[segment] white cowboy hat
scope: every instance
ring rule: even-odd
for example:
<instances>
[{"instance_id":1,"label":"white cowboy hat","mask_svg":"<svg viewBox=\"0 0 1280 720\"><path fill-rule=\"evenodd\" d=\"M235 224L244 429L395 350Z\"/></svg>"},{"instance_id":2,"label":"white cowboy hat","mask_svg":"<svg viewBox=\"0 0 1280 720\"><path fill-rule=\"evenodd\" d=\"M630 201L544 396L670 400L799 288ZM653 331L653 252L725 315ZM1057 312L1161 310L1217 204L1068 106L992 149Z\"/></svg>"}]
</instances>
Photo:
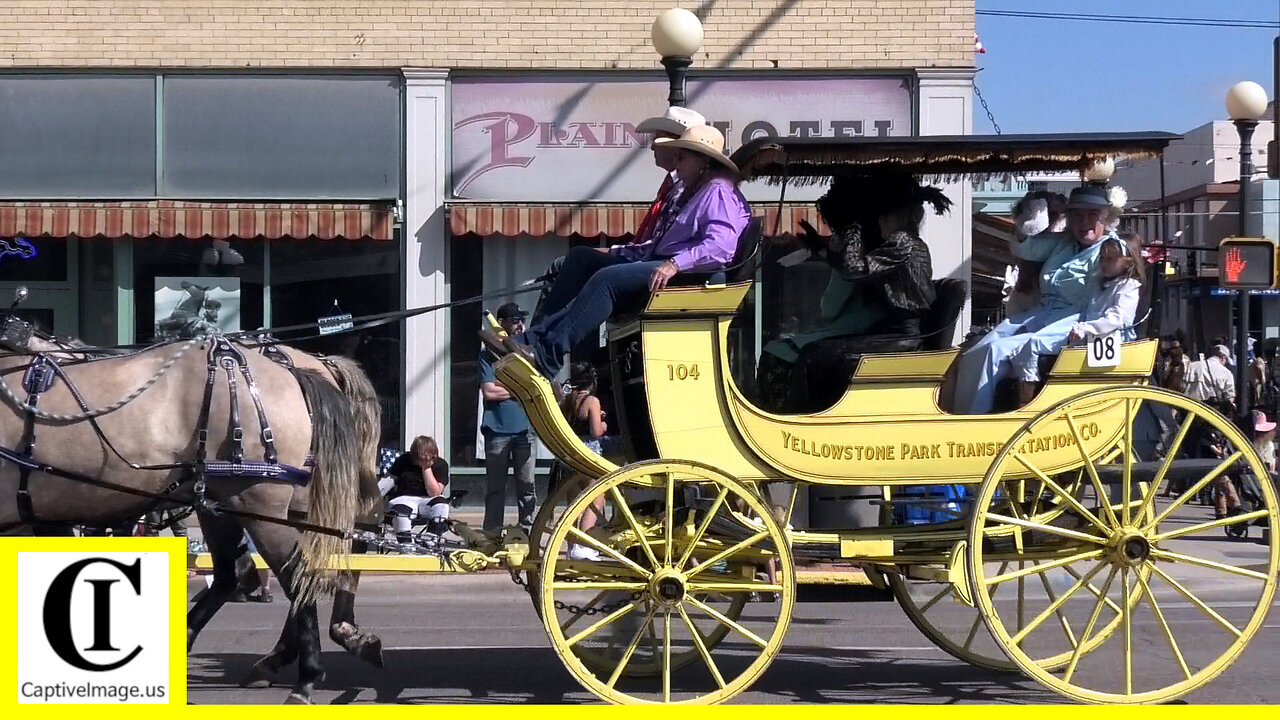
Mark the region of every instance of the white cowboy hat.
<instances>
[{"instance_id":1,"label":"white cowboy hat","mask_svg":"<svg viewBox=\"0 0 1280 720\"><path fill-rule=\"evenodd\" d=\"M699 113L688 108L676 106L670 106L662 116L648 118L636 126L636 132L645 133L665 132L677 136L682 135L684 131L691 127L706 125L706 118Z\"/></svg>"},{"instance_id":2,"label":"white cowboy hat","mask_svg":"<svg viewBox=\"0 0 1280 720\"><path fill-rule=\"evenodd\" d=\"M725 139L722 133L714 127L707 125L689 127L678 139L671 139L657 138L654 142L665 148L674 149L683 149L702 154L711 158L737 173L738 169L736 165L724 152L725 144Z\"/></svg>"}]
</instances>

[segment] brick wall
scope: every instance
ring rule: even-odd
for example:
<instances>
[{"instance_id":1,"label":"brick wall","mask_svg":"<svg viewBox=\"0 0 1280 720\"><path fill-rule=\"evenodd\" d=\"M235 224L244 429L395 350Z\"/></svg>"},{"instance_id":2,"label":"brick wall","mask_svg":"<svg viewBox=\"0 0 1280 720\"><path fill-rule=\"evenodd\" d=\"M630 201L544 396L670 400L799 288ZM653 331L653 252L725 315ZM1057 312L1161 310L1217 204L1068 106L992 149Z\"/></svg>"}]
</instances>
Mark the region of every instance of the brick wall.
<instances>
[{"instance_id":1,"label":"brick wall","mask_svg":"<svg viewBox=\"0 0 1280 720\"><path fill-rule=\"evenodd\" d=\"M317 67L388 68L411 67L482 68L655 68L657 60L648 40L652 20L677 0L349 0L345 2L296 0L0 0L0 68L109 67ZM702 14L706 40L696 60L698 67L767 68L871 68L968 67L973 65L974 0L684 0L683 6Z\"/></svg>"}]
</instances>

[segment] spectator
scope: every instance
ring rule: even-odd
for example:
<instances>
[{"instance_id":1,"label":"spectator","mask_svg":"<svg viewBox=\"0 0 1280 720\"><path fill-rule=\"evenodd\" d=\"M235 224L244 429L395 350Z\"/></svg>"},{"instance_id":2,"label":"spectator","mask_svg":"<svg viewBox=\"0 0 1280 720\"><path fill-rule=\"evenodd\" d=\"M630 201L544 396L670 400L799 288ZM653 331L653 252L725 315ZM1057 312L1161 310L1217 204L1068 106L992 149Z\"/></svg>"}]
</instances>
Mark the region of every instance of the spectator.
<instances>
[{"instance_id":1,"label":"spectator","mask_svg":"<svg viewBox=\"0 0 1280 720\"><path fill-rule=\"evenodd\" d=\"M483 530L492 536L499 536L504 520L508 468L514 472L517 492L518 524L527 531L531 531L536 505L536 491L534 481L535 458L532 451L532 435L528 418L519 402L497 380L493 366L498 357L491 349L482 349L479 361L479 380L483 403L481 430L484 440L486 477L486 491ZM527 314L516 302L503 304L497 311L496 319L508 337L514 340L522 340Z\"/></svg>"},{"instance_id":2,"label":"spectator","mask_svg":"<svg viewBox=\"0 0 1280 720\"><path fill-rule=\"evenodd\" d=\"M435 440L428 436L419 436L414 439L409 450L394 461L387 472L388 479L393 481L389 503L393 517L393 528L400 542L410 542L412 522L414 518L428 518L428 522L448 520L450 506L444 493L449 481L449 464L439 456L439 449ZM444 522L439 522L440 527L428 527L434 532L442 531Z\"/></svg>"},{"instance_id":3,"label":"spectator","mask_svg":"<svg viewBox=\"0 0 1280 720\"><path fill-rule=\"evenodd\" d=\"M1213 346L1207 359L1192 362L1187 370L1185 391L1188 397L1210 405L1229 415L1234 412L1236 392L1234 377L1227 367L1230 361L1230 352L1225 345L1219 344Z\"/></svg>"},{"instance_id":4,"label":"spectator","mask_svg":"<svg viewBox=\"0 0 1280 720\"><path fill-rule=\"evenodd\" d=\"M578 437L595 453L603 455L600 439L606 432L607 428L599 398L594 395L596 388L596 371L589 362L580 362L572 364L569 380L569 390L560 407L570 426ZM604 512L604 499L602 495L577 522L577 528L585 532L595 527L598 517ZM568 553L569 559L593 561L601 559L599 552L593 548L575 543L570 546ZM576 478L569 482L578 482Z\"/></svg>"},{"instance_id":5,"label":"spectator","mask_svg":"<svg viewBox=\"0 0 1280 720\"><path fill-rule=\"evenodd\" d=\"M1268 420L1267 416L1262 411L1254 411L1253 415L1254 421L1254 429L1253 446L1269 473L1274 477L1276 470L1276 460L1275 437L1276 423Z\"/></svg>"}]
</instances>

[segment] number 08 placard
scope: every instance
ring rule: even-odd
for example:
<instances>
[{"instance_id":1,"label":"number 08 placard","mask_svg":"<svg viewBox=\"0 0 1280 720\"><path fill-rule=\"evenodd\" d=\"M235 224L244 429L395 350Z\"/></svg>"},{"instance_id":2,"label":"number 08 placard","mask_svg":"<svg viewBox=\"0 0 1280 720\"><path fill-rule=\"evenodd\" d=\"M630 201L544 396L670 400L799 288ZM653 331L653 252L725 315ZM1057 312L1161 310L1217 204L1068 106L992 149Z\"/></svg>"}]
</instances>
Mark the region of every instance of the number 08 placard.
<instances>
[{"instance_id":1,"label":"number 08 placard","mask_svg":"<svg viewBox=\"0 0 1280 720\"><path fill-rule=\"evenodd\" d=\"M1088 367L1107 368L1117 366L1120 362L1123 339L1121 331L1117 330L1104 335L1090 335L1086 337L1087 349L1087 363Z\"/></svg>"}]
</instances>

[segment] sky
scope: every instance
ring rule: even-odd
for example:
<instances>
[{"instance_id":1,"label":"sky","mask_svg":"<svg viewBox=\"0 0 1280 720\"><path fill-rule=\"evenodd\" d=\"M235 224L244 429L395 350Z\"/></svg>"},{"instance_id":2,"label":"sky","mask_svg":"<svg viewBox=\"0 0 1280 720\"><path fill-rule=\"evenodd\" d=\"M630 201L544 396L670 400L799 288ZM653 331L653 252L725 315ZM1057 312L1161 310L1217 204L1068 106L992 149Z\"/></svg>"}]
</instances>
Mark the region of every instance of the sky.
<instances>
[{"instance_id":1,"label":"sky","mask_svg":"<svg viewBox=\"0 0 1280 720\"><path fill-rule=\"evenodd\" d=\"M1226 119L1225 96L1230 86L1244 79L1262 84L1270 98L1274 96L1273 43L1280 30L1165 25L986 16L978 14L975 27L986 52L975 56L979 71L974 81L1003 133L1141 131L1185 132L1216 119ZM1280 0L976 0L976 9L1092 14L1280 21ZM975 96L972 131L977 134L994 133L993 125Z\"/></svg>"}]
</instances>

